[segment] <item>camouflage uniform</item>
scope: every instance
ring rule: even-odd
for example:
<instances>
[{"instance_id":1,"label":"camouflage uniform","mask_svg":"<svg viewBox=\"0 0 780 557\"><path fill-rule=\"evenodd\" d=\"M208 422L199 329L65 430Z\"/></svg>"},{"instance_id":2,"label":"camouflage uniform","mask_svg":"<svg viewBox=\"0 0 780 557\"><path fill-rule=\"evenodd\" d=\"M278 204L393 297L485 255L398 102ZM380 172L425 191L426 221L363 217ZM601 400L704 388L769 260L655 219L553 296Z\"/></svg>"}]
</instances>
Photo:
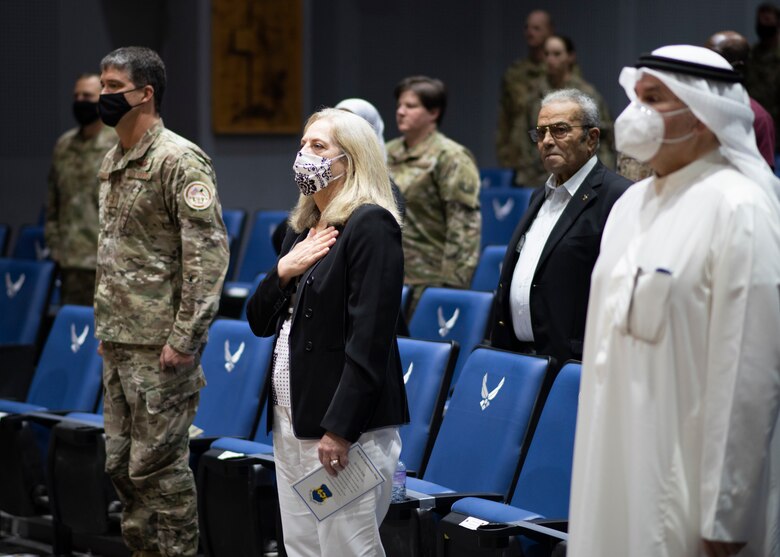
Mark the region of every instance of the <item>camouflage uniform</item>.
<instances>
[{"instance_id":1,"label":"camouflage uniform","mask_svg":"<svg viewBox=\"0 0 780 557\"><path fill-rule=\"evenodd\" d=\"M542 99L548 94L558 89L550 85L545 75L529 85L527 112L528 119L525 124L524 140L527 146L522 155L515 163L516 169L515 182L522 185L535 186L543 184L551 174L544 169L536 144L531 141L528 135L528 130L536 127ZM600 161L611 169L615 169L614 137L613 124L608 107L603 99L593 86L577 75L573 73L570 77L559 89L577 89L593 98L598 106L601 121L600 130L600 145L597 153Z\"/></svg>"},{"instance_id":2,"label":"camouflage uniform","mask_svg":"<svg viewBox=\"0 0 780 557\"><path fill-rule=\"evenodd\" d=\"M653 170L648 164L640 162L633 158L627 156L620 152L618 152L617 161L617 173L634 182L637 182L650 176L653 174Z\"/></svg>"},{"instance_id":3,"label":"camouflage uniform","mask_svg":"<svg viewBox=\"0 0 780 557\"><path fill-rule=\"evenodd\" d=\"M106 152L117 143L117 136L113 128L103 126L95 136L86 139L82 136L79 128L71 129L60 137L55 145L49 174L45 229L45 241L51 252L51 257L60 265L62 282L61 298L63 304L92 305L94 296L98 230L98 185L97 174Z\"/></svg>"},{"instance_id":4,"label":"camouflage uniform","mask_svg":"<svg viewBox=\"0 0 780 557\"><path fill-rule=\"evenodd\" d=\"M776 150L780 145L780 45L768 48L756 43L751 50L745 73L745 85L750 95L770 113L775 124L776 140Z\"/></svg>"},{"instance_id":5,"label":"camouflage uniform","mask_svg":"<svg viewBox=\"0 0 780 557\"><path fill-rule=\"evenodd\" d=\"M496 142L496 151L498 164L502 167L516 169L519 165L519 161L528 160L528 153L535 153L535 147L529 142L528 133L528 122L533 118L535 123L536 114L529 116L528 109L530 102L529 98L532 93L531 84L545 75L545 66L544 62L537 63L529 58L517 60L508 67L502 79Z\"/></svg>"},{"instance_id":6,"label":"camouflage uniform","mask_svg":"<svg viewBox=\"0 0 780 557\"><path fill-rule=\"evenodd\" d=\"M405 282L413 287L442 286L467 289L478 260L481 235L481 217L479 201L479 175L473 155L464 147L436 131L411 149L407 148L402 138L396 138L387 145L389 170L406 200L406 208L402 240L404 252ZM411 298L414 304L423 288L415 288Z\"/></svg>"},{"instance_id":7,"label":"camouflage uniform","mask_svg":"<svg viewBox=\"0 0 780 557\"><path fill-rule=\"evenodd\" d=\"M199 390L205 383L198 356L206 339L207 329L216 312L229 255L213 169L209 157L195 145L169 131L160 122L148 130L138 143L125 153L119 145L107 155L100 170L100 229L95 304L96 336L104 342L104 408L108 471L124 505L122 525L125 541L132 550L156 551L164 555L196 555L198 534L195 487L188 463L188 430L197 408ZM180 352L197 355L195 366L159 371L160 352L166 343Z\"/></svg>"}]
</instances>

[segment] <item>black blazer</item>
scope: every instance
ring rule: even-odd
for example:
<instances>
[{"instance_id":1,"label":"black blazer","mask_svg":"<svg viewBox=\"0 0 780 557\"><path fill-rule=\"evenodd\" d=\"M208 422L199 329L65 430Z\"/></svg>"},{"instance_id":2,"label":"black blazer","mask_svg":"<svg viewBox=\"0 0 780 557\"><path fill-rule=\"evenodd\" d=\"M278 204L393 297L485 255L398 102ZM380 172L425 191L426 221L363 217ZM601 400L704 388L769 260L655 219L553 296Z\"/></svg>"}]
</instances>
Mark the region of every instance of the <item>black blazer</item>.
<instances>
[{"instance_id":1,"label":"black blazer","mask_svg":"<svg viewBox=\"0 0 780 557\"><path fill-rule=\"evenodd\" d=\"M553 356L560 366L569 359L581 360L591 273L599 253L601 236L608 215L614 203L632 182L608 169L598 161L571 199L552 231L543 249L532 283L530 298L531 318L536 353ZM492 346L509 350L520 350L520 343L514 333L510 307L510 286L519 255L517 248L521 239L530 227L545 199L545 187L541 186L532 194L528 209L515 229L504 259L499 283L495 298L491 334Z\"/></svg>"},{"instance_id":2,"label":"black blazer","mask_svg":"<svg viewBox=\"0 0 780 557\"><path fill-rule=\"evenodd\" d=\"M293 429L298 438L320 438L328 430L354 443L367 430L408 423L409 417L395 330L403 281L403 257L400 228L389 212L375 205L364 205L355 210L345 225L327 255L310 267L300 278L297 289L293 281L281 289L276 267L270 271L248 303L247 316L252 331L259 336L277 334L288 313L293 293L295 297L290 335L290 380ZM284 239L281 255L287 254L295 243L305 238L306 231L299 235L290 230ZM268 411L269 429L272 422L271 402ZM271 393L269 372L267 392Z\"/></svg>"}]
</instances>

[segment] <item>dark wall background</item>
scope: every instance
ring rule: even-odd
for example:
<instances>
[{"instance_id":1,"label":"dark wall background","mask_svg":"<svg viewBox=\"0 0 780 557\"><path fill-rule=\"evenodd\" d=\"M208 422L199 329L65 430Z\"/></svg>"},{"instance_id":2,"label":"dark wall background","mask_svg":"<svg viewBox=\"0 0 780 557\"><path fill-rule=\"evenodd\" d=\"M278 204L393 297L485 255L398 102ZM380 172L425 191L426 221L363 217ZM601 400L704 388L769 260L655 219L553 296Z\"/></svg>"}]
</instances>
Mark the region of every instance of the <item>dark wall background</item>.
<instances>
[{"instance_id":1,"label":"dark wall background","mask_svg":"<svg viewBox=\"0 0 780 557\"><path fill-rule=\"evenodd\" d=\"M403 76L423 73L444 79L449 91L449 107L441 130L473 150L481 166L495 166L494 139L500 78L508 63L526 53L521 31L527 12L540 6L553 13L558 31L573 37L583 75L606 97L614 116L625 106L625 98L617 83L618 70L643 52L664 44L683 43L701 44L714 30L733 29L756 41L752 23L759 0L610 0L533 2L505 0L305 0L304 103L306 115L320 105L333 105L344 97L360 96L376 104L385 119L387 139L395 136L393 87ZM200 144L214 158L223 206L231 208L290 208L297 196L290 169L299 141L299 136L214 136L210 124L210 0L0 0L0 222L16 225L36 221L44 200L50 151L58 135L74 125L70 109L73 79L83 71L97 70L101 56L120 45L141 44L157 49L167 64L169 82L162 113L168 127Z\"/></svg>"}]
</instances>

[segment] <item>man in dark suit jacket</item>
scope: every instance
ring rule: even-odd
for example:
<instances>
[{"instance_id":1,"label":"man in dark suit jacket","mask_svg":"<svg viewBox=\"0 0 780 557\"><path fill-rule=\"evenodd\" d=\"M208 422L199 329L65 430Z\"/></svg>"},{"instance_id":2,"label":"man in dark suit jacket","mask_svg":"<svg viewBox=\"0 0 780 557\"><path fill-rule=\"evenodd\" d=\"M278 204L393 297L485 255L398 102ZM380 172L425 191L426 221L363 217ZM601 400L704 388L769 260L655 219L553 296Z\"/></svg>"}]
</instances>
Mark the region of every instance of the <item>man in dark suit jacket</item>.
<instances>
[{"instance_id":1,"label":"man in dark suit jacket","mask_svg":"<svg viewBox=\"0 0 780 557\"><path fill-rule=\"evenodd\" d=\"M514 351L553 356L559 366L569 359L581 359L591 271L598 256L601 236L606 219L614 203L632 182L603 166L596 157L600 134L598 110L593 98L575 89L554 91L544 98L535 129L530 130L531 140L536 142L545 169L552 174L546 184L533 192L528 209L515 230L504 259L494 307L491 340L493 346Z\"/></svg>"}]
</instances>

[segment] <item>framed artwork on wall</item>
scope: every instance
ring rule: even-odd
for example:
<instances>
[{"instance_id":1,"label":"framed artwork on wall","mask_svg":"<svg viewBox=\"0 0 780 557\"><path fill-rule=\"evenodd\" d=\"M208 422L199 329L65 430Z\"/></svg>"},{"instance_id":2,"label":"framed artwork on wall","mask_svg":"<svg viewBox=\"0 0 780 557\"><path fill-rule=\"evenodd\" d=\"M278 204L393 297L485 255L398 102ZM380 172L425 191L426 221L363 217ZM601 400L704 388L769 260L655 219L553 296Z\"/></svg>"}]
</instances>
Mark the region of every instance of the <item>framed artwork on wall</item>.
<instances>
[{"instance_id":1,"label":"framed artwork on wall","mask_svg":"<svg viewBox=\"0 0 780 557\"><path fill-rule=\"evenodd\" d=\"M218 134L299 134L302 126L302 29L303 25L302 0L212 0L211 34L212 38L212 119L213 131Z\"/></svg>"}]
</instances>

